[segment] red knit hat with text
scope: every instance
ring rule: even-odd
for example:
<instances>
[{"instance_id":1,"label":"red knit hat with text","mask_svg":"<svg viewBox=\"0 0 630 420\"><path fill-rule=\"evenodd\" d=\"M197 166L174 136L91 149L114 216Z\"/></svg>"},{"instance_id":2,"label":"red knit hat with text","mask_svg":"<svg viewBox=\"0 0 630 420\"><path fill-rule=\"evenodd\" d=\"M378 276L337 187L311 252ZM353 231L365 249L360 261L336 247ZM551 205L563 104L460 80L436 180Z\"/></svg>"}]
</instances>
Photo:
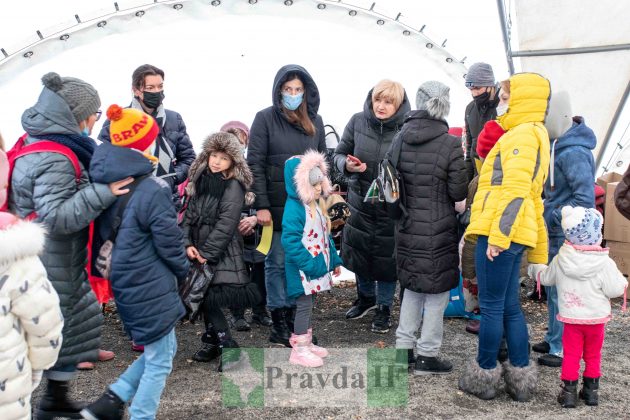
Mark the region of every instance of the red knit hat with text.
<instances>
[{"instance_id":1,"label":"red knit hat with text","mask_svg":"<svg viewBox=\"0 0 630 420\"><path fill-rule=\"evenodd\" d=\"M122 108L114 103L107 109L107 117L111 121L110 128L110 137L112 145L135 149L143 152L148 149L155 140L159 132L159 128L154 118L147 114L139 110L132 108Z\"/></svg>"}]
</instances>

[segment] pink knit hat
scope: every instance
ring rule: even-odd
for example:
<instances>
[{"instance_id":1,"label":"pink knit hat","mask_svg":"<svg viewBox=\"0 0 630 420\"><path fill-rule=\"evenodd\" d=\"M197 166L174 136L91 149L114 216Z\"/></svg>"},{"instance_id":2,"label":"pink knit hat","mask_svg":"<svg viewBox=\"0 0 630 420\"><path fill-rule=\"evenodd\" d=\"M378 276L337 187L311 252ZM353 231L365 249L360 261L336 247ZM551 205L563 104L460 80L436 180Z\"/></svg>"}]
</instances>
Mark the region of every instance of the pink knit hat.
<instances>
[{"instance_id":1,"label":"pink knit hat","mask_svg":"<svg viewBox=\"0 0 630 420\"><path fill-rule=\"evenodd\" d=\"M220 131L225 132L227 132L228 129L235 128L242 130L247 136L248 140L249 138L249 127L245 124L239 121L231 121L226 123L221 127Z\"/></svg>"}]
</instances>

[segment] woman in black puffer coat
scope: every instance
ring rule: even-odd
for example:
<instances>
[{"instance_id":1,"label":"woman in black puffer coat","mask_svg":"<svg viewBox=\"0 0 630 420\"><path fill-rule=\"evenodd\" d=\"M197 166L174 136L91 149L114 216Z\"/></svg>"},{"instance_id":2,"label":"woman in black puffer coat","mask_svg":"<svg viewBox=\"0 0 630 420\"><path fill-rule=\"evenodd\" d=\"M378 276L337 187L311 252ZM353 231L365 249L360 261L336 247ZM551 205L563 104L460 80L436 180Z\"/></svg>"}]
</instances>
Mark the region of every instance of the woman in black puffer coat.
<instances>
[{"instance_id":1,"label":"woman in black puffer coat","mask_svg":"<svg viewBox=\"0 0 630 420\"><path fill-rule=\"evenodd\" d=\"M371 183L378 176L378 167L395 136L402 126L405 114L411 109L402 84L388 80L382 80L369 92L365 101L363 111L353 115L346 127L340 143L335 150L334 165L348 177L348 202L352 213L344 228L341 254L345 266L356 274L358 298L346 314L346 319L359 319L378 305L372 325L372 332L386 333L391 326L390 311L396 286L394 252L394 222L388 215L383 203L364 202L364 197ZM355 164L350 155L360 159L360 164Z\"/></svg>"},{"instance_id":2,"label":"woman in black puffer coat","mask_svg":"<svg viewBox=\"0 0 630 420\"><path fill-rule=\"evenodd\" d=\"M402 177L406 215L398 222L395 234L397 275L401 285L405 290L401 308L396 347L413 351L416 332L422 323L421 335L417 342L417 358L414 372L421 374L435 374L451 372L452 366L449 362L437 359L442 339L443 314L449 300L449 290L459 285L457 221L454 204L467 196L467 178L460 138L448 135L448 125L445 119L450 109L449 88L439 82L431 81L423 84L418 90L416 103L418 109L407 116L398 141L403 141L397 167Z\"/></svg>"},{"instance_id":3,"label":"woman in black puffer coat","mask_svg":"<svg viewBox=\"0 0 630 420\"><path fill-rule=\"evenodd\" d=\"M203 347L193 356L194 360L207 362L220 355L222 349L238 347L237 343L232 339L227 322L221 308L230 307L246 307L258 305L260 298L256 285L251 282L243 257L243 239L237 230L243 206L246 200L246 190L252 185L253 176L244 158L242 148L237 138L233 134L220 132L213 134L206 139L203 145L203 150L191 166L189 176L190 181L186 188L190 200L183 220L184 242L189 258L200 263L207 263L215 274L203 302L202 309L207 332L202 337Z\"/></svg>"}]
</instances>

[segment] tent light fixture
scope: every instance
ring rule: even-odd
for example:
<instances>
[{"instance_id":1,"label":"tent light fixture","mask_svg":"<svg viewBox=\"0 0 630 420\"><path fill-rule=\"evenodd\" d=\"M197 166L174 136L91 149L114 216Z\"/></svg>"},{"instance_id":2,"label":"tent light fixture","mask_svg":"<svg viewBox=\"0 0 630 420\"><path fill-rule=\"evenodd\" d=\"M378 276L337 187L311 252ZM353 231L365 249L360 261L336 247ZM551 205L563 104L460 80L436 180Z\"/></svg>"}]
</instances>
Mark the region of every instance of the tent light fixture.
<instances>
[{"instance_id":1,"label":"tent light fixture","mask_svg":"<svg viewBox=\"0 0 630 420\"><path fill-rule=\"evenodd\" d=\"M290 6L293 5L293 0L285 0L284 3L286 6Z\"/></svg>"},{"instance_id":2,"label":"tent light fixture","mask_svg":"<svg viewBox=\"0 0 630 420\"><path fill-rule=\"evenodd\" d=\"M28 51L23 54L24 59L25 58L31 58L33 55L34 54L33 51Z\"/></svg>"},{"instance_id":3,"label":"tent light fixture","mask_svg":"<svg viewBox=\"0 0 630 420\"><path fill-rule=\"evenodd\" d=\"M215 7L220 5L221 4L221 0L212 0L210 4Z\"/></svg>"},{"instance_id":4,"label":"tent light fixture","mask_svg":"<svg viewBox=\"0 0 630 420\"><path fill-rule=\"evenodd\" d=\"M103 20L97 23L97 27L102 28L106 26L107 25L107 21Z\"/></svg>"},{"instance_id":5,"label":"tent light fixture","mask_svg":"<svg viewBox=\"0 0 630 420\"><path fill-rule=\"evenodd\" d=\"M137 17L141 17L144 16L145 12L144 10L140 10L135 13L136 18Z\"/></svg>"},{"instance_id":6,"label":"tent light fixture","mask_svg":"<svg viewBox=\"0 0 630 420\"><path fill-rule=\"evenodd\" d=\"M177 3L173 5L173 9L177 10L181 10L183 8L183 4L179 3Z\"/></svg>"},{"instance_id":7,"label":"tent light fixture","mask_svg":"<svg viewBox=\"0 0 630 420\"><path fill-rule=\"evenodd\" d=\"M378 19L377 21L377 25L381 26L385 24L385 21L382 19Z\"/></svg>"},{"instance_id":8,"label":"tent light fixture","mask_svg":"<svg viewBox=\"0 0 630 420\"><path fill-rule=\"evenodd\" d=\"M355 16L357 15L357 11L355 10L351 10L347 13L351 16Z\"/></svg>"},{"instance_id":9,"label":"tent light fixture","mask_svg":"<svg viewBox=\"0 0 630 420\"><path fill-rule=\"evenodd\" d=\"M319 3L317 6L318 9L323 10L326 8L326 4L322 3Z\"/></svg>"},{"instance_id":10,"label":"tent light fixture","mask_svg":"<svg viewBox=\"0 0 630 420\"><path fill-rule=\"evenodd\" d=\"M408 30L404 30L403 33L403 35L408 36L410 36L411 32Z\"/></svg>"},{"instance_id":11,"label":"tent light fixture","mask_svg":"<svg viewBox=\"0 0 630 420\"><path fill-rule=\"evenodd\" d=\"M257 3L259 1L257 0L248 0L248 3L251 5L253 5Z\"/></svg>"},{"instance_id":12,"label":"tent light fixture","mask_svg":"<svg viewBox=\"0 0 630 420\"><path fill-rule=\"evenodd\" d=\"M432 49L434 45L433 44L429 42L429 44L428 42L425 46L427 47L425 48Z\"/></svg>"},{"instance_id":13,"label":"tent light fixture","mask_svg":"<svg viewBox=\"0 0 630 420\"><path fill-rule=\"evenodd\" d=\"M66 33L62 35L58 38L62 41L65 41L69 39L70 37L70 35Z\"/></svg>"},{"instance_id":14,"label":"tent light fixture","mask_svg":"<svg viewBox=\"0 0 630 420\"><path fill-rule=\"evenodd\" d=\"M453 61L454 60L450 57L447 57L446 60L447 63L452 63Z\"/></svg>"}]
</instances>

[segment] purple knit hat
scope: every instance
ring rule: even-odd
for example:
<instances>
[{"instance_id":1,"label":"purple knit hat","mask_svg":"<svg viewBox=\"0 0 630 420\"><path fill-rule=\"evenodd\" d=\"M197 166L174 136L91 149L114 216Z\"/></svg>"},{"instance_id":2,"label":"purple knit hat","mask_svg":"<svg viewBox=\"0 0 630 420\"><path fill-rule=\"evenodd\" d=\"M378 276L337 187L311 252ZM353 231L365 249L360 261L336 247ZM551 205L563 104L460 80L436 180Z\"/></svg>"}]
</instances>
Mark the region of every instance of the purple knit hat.
<instances>
[{"instance_id":1,"label":"purple knit hat","mask_svg":"<svg viewBox=\"0 0 630 420\"><path fill-rule=\"evenodd\" d=\"M226 123L221 127L220 131L225 132L230 129L232 128L236 128L241 130L246 134L248 139L249 139L249 127L245 124L239 121L230 121Z\"/></svg>"}]
</instances>

